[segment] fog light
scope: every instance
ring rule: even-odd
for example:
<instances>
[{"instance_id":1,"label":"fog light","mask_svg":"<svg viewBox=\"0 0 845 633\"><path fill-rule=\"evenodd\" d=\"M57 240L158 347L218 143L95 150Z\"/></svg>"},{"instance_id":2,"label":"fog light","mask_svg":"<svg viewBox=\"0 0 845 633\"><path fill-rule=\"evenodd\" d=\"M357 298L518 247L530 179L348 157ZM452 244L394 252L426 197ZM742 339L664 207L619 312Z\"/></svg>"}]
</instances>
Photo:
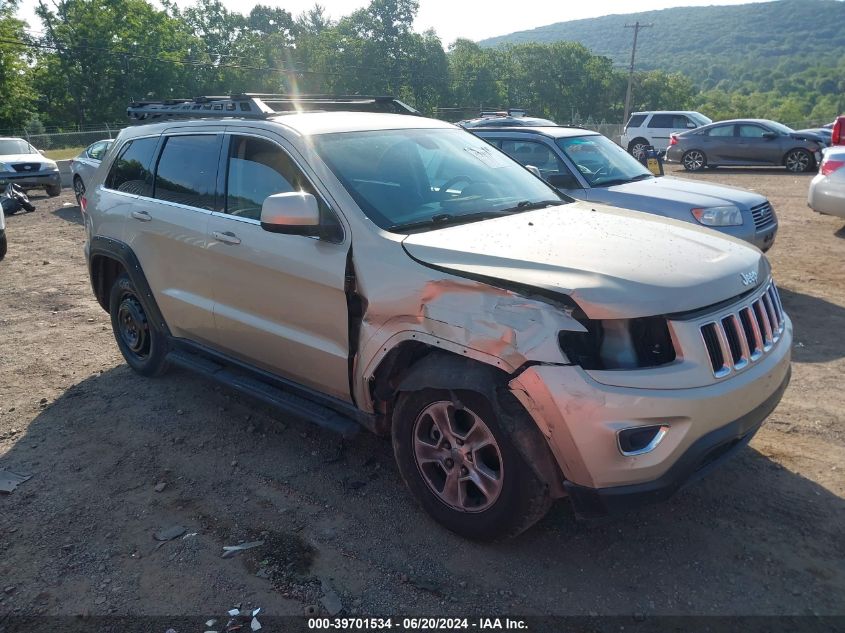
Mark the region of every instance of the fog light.
<instances>
[{"instance_id":1,"label":"fog light","mask_svg":"<svg viewBox=\"0 0 845 633\"><path fill-rule=\"evenodd\" d=\"M635 456L645 454L651 452L658 446L665 436L669 429L669 425L652 425L628 428L618 431L617 436L618 447L621 453L626 456Z\"/></svg>"}]
</instances>

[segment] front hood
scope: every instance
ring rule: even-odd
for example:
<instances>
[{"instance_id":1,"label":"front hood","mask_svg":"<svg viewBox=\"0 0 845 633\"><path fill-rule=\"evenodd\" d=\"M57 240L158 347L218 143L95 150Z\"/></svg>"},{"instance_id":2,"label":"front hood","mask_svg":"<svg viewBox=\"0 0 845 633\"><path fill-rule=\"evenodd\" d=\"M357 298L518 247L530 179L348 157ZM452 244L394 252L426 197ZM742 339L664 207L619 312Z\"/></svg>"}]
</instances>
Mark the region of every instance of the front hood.
<instances>
[{"instance_id":1,"label":"front hood","mask_svg":"<svg viewBox=\"0 0 845 633\"><path fill-rule=\"evenodd\" d=\"M760 284L769 276L769 265L760 252L741 241L685 223L627 210L585 203L575 203L410 235L402 242L410 256L423 263L466 276L478 276L567 295L576 301L589 318L632 318L695 310L739 295L752 288L743 284L742 274L756 272Z\"/></svg>"},{"instance_id":2,"label":"front hood","mask_svg":"<svg viewBox=\"0 0 845 633\"><path fill-rule=\"evenodd\" d=\"M799 140L807 140L815 142L824 144L825 142L824 138L818 133L810 132L797 131L790 133L790 137Z\"/></svg>"},{"instance_id":3,"label":"front hood","mask_svg":"<svg viewBox=\"0 0 845 633\"><path fill-rule=\"evenodd\" d=\"M602 191L606 191L608 199L612 199L615 204L624 208L646 211L653 211L656 202L659 210L661 201L684 207L687 212L696 207L710 207L731 204L743 206L749 208L766 202L766 198L758 194L737 188L669 177L661 177L602 188L592 188L591 193L595 192L597 199L603 200Z\"/></svg>"},{"instance_id":4,"label":"front hood","mask_svg":"<svg viewBox=\"0 0 845 633\"><path fill-rule=\"evenodd\" d=\"M4 155L0 156L0 163L33 163L38 162L43 163L48 162L52 162L44 156L40 154L14 154L12 155Z\"/></svg>"}]
</instances>

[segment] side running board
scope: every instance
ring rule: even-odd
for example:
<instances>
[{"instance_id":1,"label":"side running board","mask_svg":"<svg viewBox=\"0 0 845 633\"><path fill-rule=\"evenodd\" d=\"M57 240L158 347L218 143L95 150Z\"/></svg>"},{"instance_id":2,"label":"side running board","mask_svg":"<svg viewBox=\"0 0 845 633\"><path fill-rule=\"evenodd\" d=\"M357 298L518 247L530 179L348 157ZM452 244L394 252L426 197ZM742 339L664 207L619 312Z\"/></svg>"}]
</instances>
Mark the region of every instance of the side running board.
<instances>
[{"instance_id":1,"label":"side running board","mask_svg":"<svg viewBox=\"0 0 845 633\"><path fill-rule=\"evenodd\" d=\"M236 367L228 366L184 349L174 349L168 355L168 359L176 365L205 376L294 416L340 434L344 437L350 437L356 434L361 428L360 424L332 409L261 380Z\"/></svg>"}]
</instances>

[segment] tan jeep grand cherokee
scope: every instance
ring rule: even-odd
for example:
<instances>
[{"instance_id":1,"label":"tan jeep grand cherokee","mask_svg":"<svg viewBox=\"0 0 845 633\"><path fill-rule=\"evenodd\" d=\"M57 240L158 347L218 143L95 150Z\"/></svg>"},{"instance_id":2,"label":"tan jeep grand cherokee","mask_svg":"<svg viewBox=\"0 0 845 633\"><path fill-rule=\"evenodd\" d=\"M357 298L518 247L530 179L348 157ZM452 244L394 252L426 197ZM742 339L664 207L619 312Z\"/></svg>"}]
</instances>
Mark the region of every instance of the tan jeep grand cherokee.
<instances>
[{"instance_id":1,"label":"tan jeep grand cherokee","mask_svg":"<svg viewBox=\"0 0 845 633\"><path fill-rule=\"evenodd\" d=\"M463 535L483 540L517 534L543 516L553 499L568 496L579 516L597 518L643 502L663 499L748 442L782 396L790 375L791 322L784 312L765 257L754 248L701 227L630 211L571 201L481 139L447 123L410 115L363 112L276 113L259 99L243 96L222 101L221 109L130 127L119 135L83 200L90 277L98 301L111 315L116 341L129 365L142 375L158 375L172 363L189 367L301 417L347 434L362 426L391 437L399 470L418 501L438 522Z\"/></svg>"}]
</instances>

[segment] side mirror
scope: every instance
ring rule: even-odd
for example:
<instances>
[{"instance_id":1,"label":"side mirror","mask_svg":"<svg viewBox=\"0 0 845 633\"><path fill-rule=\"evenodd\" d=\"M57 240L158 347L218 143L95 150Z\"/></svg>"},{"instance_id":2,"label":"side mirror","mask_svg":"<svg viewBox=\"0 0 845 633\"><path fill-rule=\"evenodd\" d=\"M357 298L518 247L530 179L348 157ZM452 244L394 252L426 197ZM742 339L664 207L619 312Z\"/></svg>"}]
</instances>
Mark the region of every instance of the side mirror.
<instances>
[{"instance_id":1,"label":"side mirror","mask_svg":"<svg viewBox=\"0 0 845 633\"><path fill-rule=\"evenodd\" d=\"M525 168L537 177L542 179L542 175L540 171L536 166L532 165L525 165Z\"/></svg>"},{"instance_id":2,"label":"side mirror","mask_svg":"<svg viewBox=\"0 0 845 633\"><path fill-rule=\"evenodd\" d=\"M289 192L270 195L263 202L260 218L261 226L265 231L293 235L315 236L319 235L320 225L320 217L319 208L316 198L311 194L303 192Z\"/></svg>"},{"instance_id":3,"label":"side mirror","mask_svg":"<svg viewBox=\"0 0 845 633\"><path fill-rule=\"evenodd\" d=\"M764 138L768 140L772 140L776 139L780 136L778 133L774 132L764 132L762 136Z\"/></svg>"}]
</instances>

